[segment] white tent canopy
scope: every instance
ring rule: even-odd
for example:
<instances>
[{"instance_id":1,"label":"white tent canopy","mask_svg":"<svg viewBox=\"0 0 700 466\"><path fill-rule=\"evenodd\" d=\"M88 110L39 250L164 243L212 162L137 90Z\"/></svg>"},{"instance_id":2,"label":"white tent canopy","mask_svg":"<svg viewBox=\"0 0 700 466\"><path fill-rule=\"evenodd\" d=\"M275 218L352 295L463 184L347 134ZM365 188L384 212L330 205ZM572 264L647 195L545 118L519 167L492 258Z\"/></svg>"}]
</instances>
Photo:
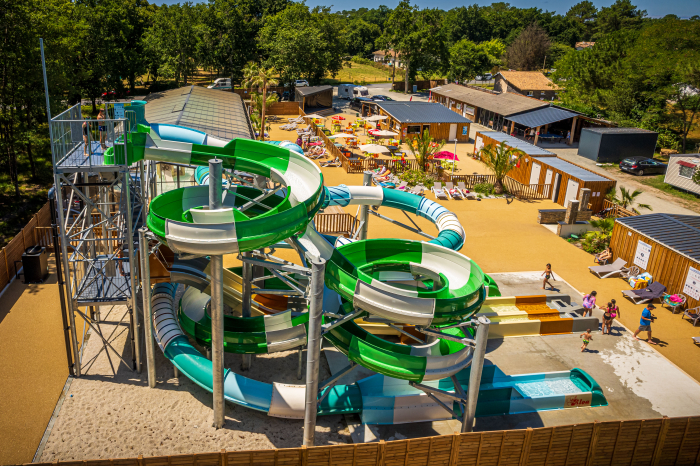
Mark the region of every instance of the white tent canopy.
<instances>
[{"instance_id":1,"label":"white tent canopy","mask_svg":"<svg viewBox=\"0 0 700 466\"><path fill-rule=\"evenodd\" d=\"M377 136L398 136L398 133L386 130L378 130L372 132L372 135Z\"/></svg>"},{"instance_id":2,"label":"white tent canopy","mask_svg":"<svg viewBox=\"0 0 700 466\"><path fill-rule=\"evenodd\" d=\"M306 115L302 116L305 118L318 119L325 119L326 117L316 114L312 114L308 115Z\"/></svg>"},{"instance_id":3,"label":"white tent canopy","mask_svg":"<svg viewBox=\"0 0 700 466\"><path fill-rule=\"evenodd\" d=\"M330 139L341 138L354 138L358 137L352 134L338 133L330 136L328 136L326 137Z\"/></svg>"},{"instance_id":4,"label":"white tent canopy","mask_svg":"<svg viewBox=\"0 0 700 466\"><path fill-rule=\"evenodd\" d=\"M387 147L376 144L368 144L364 145L360 145L359 148L361 151L374 154L383 153L389 153L390 151Z\"/></svg>"},{"instance_id":5,"label":"white tent canopy","mask_svg":"<svg viewBox=\"0 0 700 466\"><path fill-rule=\"evenodd\" d=\"M377 121L385 119L389 117L382 115L375 115L371 116L364 118L365 121Z\"/></svg>"}]
</instances>

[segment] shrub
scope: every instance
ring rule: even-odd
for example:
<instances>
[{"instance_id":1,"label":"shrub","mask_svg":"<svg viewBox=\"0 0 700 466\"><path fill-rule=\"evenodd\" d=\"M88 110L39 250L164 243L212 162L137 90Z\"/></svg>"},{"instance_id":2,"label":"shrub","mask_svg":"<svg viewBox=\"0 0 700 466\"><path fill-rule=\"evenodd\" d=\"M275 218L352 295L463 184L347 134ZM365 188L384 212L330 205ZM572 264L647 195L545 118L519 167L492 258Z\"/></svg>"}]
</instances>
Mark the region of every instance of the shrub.
<instances>
[{"instance_id":1,"label":"shrub","mask_svg":"<svg viewBox=\"0 0 700 466\"><path fill-rule=\"evenodd\" d=\"M494 193L495 189L494 190L494 185L489 183L479 183L474 186L473 190L474 192L486 195L491 195Z\"/></svg>"},{"instance_id":2,"label":"shrub","mask_svg":"<svg viewBox=\"0 0 700 466\"><path fill-rule=\"evenodd\" d=\"M407 170L398 177L403 181L407 181L408 185L412 187L418 184L421 184L427 187L431 187L435 181L439 181L435 176L429 173L424 172L416 170Z\"/></svg>"},{"instance_id":3,"label":"shrub","mask_svg":"<svg viewBox=\"0 0 700 466\"><path fill-rule=\"evenodd\" d=\"M373 65L375 62L372 60L358 56L354 56L351 58L351 62L359 64L368 65Z\"/></svg>"},{"instance_id":4,"label":"shrub","mask_svg":"<svg viewBox=\"0 0 700 466\"><path fill-rule=\"evenodd\" d=\"M583 237L581 243L583 250L589 253L594 254L601 252L608 247L610 243L611 235L609 234L597 232L587 232Z\"/></svg>"}]
</instances>

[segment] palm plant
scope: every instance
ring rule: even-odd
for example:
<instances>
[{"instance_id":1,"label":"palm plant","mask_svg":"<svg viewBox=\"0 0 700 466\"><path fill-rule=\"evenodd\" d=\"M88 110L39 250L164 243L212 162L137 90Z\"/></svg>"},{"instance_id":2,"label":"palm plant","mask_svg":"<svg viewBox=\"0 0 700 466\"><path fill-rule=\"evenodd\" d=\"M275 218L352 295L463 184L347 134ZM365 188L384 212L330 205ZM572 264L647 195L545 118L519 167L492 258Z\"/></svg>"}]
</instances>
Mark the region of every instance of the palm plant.
<instances>
[{"instance_id":1,"label":"palm plant","mask_svg":"<svg viewBox=\"0 0 700 466\"><path fill-rule=\"evenodd\" d=\"M409 140L408 148L410 152L416 159L420 165L421 171L425 171L427 162L432 156L438 152L440 152L445 144L444 140L439 143L434 142L433 138L429 136L429 131L427 128L423 133L416 136L410 141Z\"/></svg>"},{"instance_id":2,"label":"palm plant","mask_svg":"<svg viewBox=\"0 0 700 466\"><path fill-rule=\"evenodd\" d=\"M253 111L251 114L251 121L253 124L254 128L258 129L262 127L260 124L261 122L261 115L263 115L263 99L262 94L255 92L251 94L251 104ZM273 93L267 96L264 107L264 113L267 113L270 107L273 103L278 101L278 95ZM269 127L269 124L264 127Z\"/></svg>"},{"instance_id":3,"label":"palm plant","mask_svg":"<svg viewBox=\"0 0 700 466\"><path fill-rule=\"evenodd\" d=\"M503 141L497 146L491 145L484 147L481 151L481 161L491 170L495 176L494 190L496 194L502 194L504 191L503 180L507 175L519 162L521 158L525 155L522 151L508 147Z\"/></svg>"},{"instance_id":4,"label":"palm plant","mask_svg":"<svg viewBox=\"0 0 700 466\"><path fill-rule=\"evenodd\" d=\"M618 198L614 193L611 200L611 201L625 209L628 209L639 215L640 213L636 208L643 209L652 211L653 210L651 206L647 204L641 204L635 199L644 192L638 189L633 191L629 190L622 186L620 186L620 195Z\"/></svg>"},{"instance_id":5,"label":"palm plant","mask_svg":"<svg viewBox=\"0 0 700 466\"><path fill-rule=\"evenodd\" d=\"M245 87L262 88L262 97L261 102L267 102L267 93L268 87L277 85L278 83L277 79L275 79L275 72L273 68L266 68L253 62L249 62L243 70ZM266 108L267 105L261 105L260 111L261 119L261 128L265 128ZM260 130L260 139L264 141L264 130Z\"/></svg>"},{"instance_id":6,"label":"palm plant","mask_svg":"<svg viewBox=\"0 0 700 466\"><path fill-rule=\"evenodd\" d=\"M603 219L597 219L599 220L593 219L589 220L589 224L595 228L599 229L602 234L607 235L611 233L613 229L614 225L614 218L605 218Z\"/></svg>"}]
</instances>

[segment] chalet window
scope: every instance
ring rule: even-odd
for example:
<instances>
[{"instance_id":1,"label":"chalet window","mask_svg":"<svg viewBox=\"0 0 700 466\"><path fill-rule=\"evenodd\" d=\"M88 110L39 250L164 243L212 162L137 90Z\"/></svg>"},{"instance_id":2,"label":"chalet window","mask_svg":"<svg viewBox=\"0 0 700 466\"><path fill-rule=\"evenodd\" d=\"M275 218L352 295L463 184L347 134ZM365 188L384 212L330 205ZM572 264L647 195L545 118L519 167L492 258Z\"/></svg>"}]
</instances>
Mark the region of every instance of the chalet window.
<instances>
[{"instance_id":1,"label":"chalet window","mask_svg":"<svg viewBox=\"0 0 700 466\"><path fill-rule=\"evenodd\" d=\"M545 95L545 91L541 91L541 95Z\"/></svg>"},{"instance_id":2,"label":"chalet window","mask_svg":"<svg viewBox=\"0 0 700 466\"><path fill-rule=\"evenodd\" d=\"M527 91L527 96L531 96L532 98L533 94L533 91Z\"/></svg>"},{"instance_id":3,"label":"chalet window","mask_svg":"<svg viewBox=\"0 0 700 466\"><path fill-rule=\"evenodd\" d=\"M459 110L461 110L461 104L459 103L456 104L456 109Z\"/></svg>"},{"instance_id":4,"label":"chalet window","mask_svg":"<svg viewBox=\"0 0 700 466\"><path fill-rule=\"evenodd\" d=\"M685 166L687 165L681 165L679 168L679 176L691 179L695 170L695 167Z\"/></svg>"}]
</instances>

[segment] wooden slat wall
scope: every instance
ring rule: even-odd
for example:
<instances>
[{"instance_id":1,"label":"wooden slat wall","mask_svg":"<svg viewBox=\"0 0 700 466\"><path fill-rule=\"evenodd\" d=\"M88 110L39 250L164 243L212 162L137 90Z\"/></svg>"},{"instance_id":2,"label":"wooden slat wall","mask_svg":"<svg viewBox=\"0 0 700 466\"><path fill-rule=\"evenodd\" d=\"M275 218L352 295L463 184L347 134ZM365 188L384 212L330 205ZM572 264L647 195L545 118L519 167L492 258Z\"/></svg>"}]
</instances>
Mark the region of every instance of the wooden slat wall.
<instances>
[{"instance_id":1,"label":"wooden slat wall","mask_svg":"<svg viewBox=\"0 0 700 466\"><path fill-rule=\"evenodd\" d=\"M697 440L697 433L700 428L700 416L644 420L601 422L531 429L458 434L363 444L248 451L238 451L167 456L146 458L140 456L135 458L37 463L41 466L61 465L80 466L302 466L544 466L557 465L566 466L691 465L700 463L700 444Z\"/></svg>"},{"instance_id":2,"label":"wooden slat wall","mask_svg":"<svg viewBox=\"0 0 700 466\"><path fill-rule=\"evenodd\" d=\"M381 124L382 129L400 132L399 137L404 143L403 131L408 126L412 126L421 125L421 134L428 127L430 135L438 142L443 140L447 142L450 141L449 137L450 123L426 123L416 122L402 124L383 109L379 108L379 114L389 116ZM457 140L461 142L469 142L469 137L470 123L457 123ZM398 124L401 131L395 130ZM464 127L468 128L463 136Z\"/></svg>"},{"instance_id":3,"label":"wooden slat wall","mask_svg":"<svg viewBox=\"0 0 700 466\"><path fill-rule=\"evenodd\" d=\"M268 115L294 115L299 113L299 103L297 102L283 101L285 102L276 102L271 104L267 112Z\"/></svg>"},{"instance_id":4,"label":"wooden slat wall","mask_svg":"<svg viewBox=\"0 0 700 466\"><path fill-rule=\"evenodd\" d=\"M689 268L691 267L700 270L700 264L672 250L660 243L646 236L639 233L616 221L614 227L610 244L615 259L621 258L631 265L633 264L637 246L639 240L651 245L651 255L649 259L647 269L639 269L643 272L649 272L655 280L666 286L669 293L682 293ZM685 308L692 308L700 305L700 301L689 297Z\"/></svg>"}]
</instances>

